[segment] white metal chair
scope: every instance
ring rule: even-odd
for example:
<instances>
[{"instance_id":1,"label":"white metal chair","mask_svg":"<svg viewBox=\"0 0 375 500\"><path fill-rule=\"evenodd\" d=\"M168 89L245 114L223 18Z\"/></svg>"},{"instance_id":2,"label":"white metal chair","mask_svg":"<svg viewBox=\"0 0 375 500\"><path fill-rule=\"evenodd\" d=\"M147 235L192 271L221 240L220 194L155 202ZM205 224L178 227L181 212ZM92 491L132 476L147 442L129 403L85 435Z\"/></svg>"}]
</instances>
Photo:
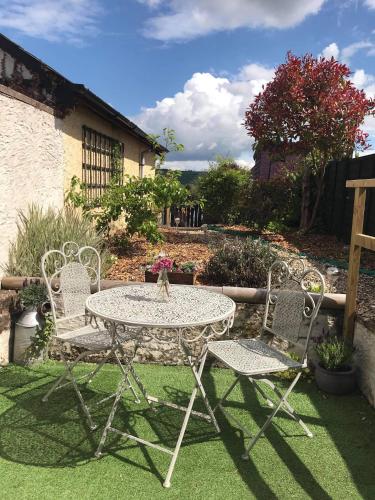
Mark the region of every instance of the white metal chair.
<instances>
[{"instance_id":1,"label":"white metal chair","mask_svg":"<svg viewBox=\"0 0 375 500\"><path fill-rule=\"evenodd\" d=\"M73 385L83 411L87 418L91 430L96 429L89 410L83 398L77 382L83 379L89 384L107 361L113 354L120 367L128 388L133 392L135 399L139 401L121 362L120 335L112 336L106 328L104 324L86 316L85 303L91 292L91 285L95 285L100 292L100 279L101 263L99 254L95 248L86 246L80 248L75 242L65 242L61 250L49 250L42 258L41 265L43 277L48 291L55 328L55 338L63 344L65 343L83 350L74 361L68 362L61 348L61 356L66 367L65 371L55 382L41 401L46 402L53 392L69 384ZM108 351L94 370L79 379L74 376L73 370L79 361L90 354L97 353L103 351ZM109 398L105 397L101 402Z\"/></svg>"},{"instance_id":2,"label":"white metal chair","mask_svg":"<svg viewBox=\"0 0 375 500\"><path fill-rule=\"evenodd\" d=\"M298 423L309 437L313 436L309 429L292 407L288 401L288 397L299 379L303 370L307 365L307 350L313 324L323 299L325 285L323 276L315 269L306 269L304 262L300 259L293 259L289 264L279 260L273 263L268 274L266 305L262 328L262 334L269 335L300 347L300 356L298 362L278 349L268 344L259 338L210 342L208 346L208 352L236 372L236 378L224 393L214 410L220 408L226 417L234 421L250 439L242 458L247 459L250 451L271 423L278 411L282 410ZM224 407L224 403L242 377L246 378L265 400L272 409L271 413L264 424L255 436L251 436L248 430ZM289 370L296 370L297 374L284 394L264 375ZM276 396L276 400L271 399L264 390L262 384L271 388ZM310 288L315 288L319 293L312 293Z\"/></svg>"}]
</instances>

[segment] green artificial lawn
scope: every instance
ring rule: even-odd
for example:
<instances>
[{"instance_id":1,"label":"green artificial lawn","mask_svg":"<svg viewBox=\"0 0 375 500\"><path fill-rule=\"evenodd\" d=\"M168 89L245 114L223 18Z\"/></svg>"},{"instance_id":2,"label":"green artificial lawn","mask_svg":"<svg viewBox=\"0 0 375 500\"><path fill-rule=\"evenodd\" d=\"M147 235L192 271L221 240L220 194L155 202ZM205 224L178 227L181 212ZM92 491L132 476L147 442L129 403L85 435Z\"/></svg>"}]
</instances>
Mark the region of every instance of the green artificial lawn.
<instances>
[{"instance_id":1,"label":"green artificial lawn","mask_svg":"<svg viewBox=\"0 0 375 500\"><path fill-rule=\"evenodd\" d=\"M168 467L170 456L111 433L105 447L105 454L99 461L93 457L101 431L90 432L78 407L75 395L71 387L64 388L52 395L48 403L42 403L41 398L57 375L62 372L63 366L53 361L30 368L11 366L0 370L0 499L169 499L246 499L251 498L270 499L311 498L318 499L375 498L375 412L360 394L342 397L327 396L317 390L313 381L301 380L289 401L300 413L315 435L313 439L306 437L299 426L282 413L255 446L248 461L241 460L244 444L242 434L220 414L221 435L215 434L209 423L193 417L190 421L185 441L178 458L170 489L163 489L162 482ZM174 443L183 413L162 406L157 412L149 411L145 403L135 404L127 392L112 425L166 446ZM190 370L185 367L164 367L153 365L137 365L136 369L150 393L185 405L192 383ZM258 397L246 380L233 391L227 406L253 433L263 423L270 410L264 405L260 407ZM114 365L107 365L83 392L90 405L113 391L120 375ZM233 378L230 370L212 369L204 372L204 382L210 398L213 402ZM94 408L93 415L96 422L103 426L111 405L110 401ZM82 363L77 370L83 373L93 366ZM278 386L285 388L288 382L277 378ZM203 407L200 400L195 408Z\"/></svg>"}]
</instances>

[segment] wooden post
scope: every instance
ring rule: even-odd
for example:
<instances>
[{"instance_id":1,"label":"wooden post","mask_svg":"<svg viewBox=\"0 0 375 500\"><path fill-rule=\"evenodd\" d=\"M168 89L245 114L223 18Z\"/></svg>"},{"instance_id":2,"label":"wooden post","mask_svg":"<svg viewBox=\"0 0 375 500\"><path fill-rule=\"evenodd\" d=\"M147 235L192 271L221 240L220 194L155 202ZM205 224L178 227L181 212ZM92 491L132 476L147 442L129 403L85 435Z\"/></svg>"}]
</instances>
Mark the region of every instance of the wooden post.
<instances>
[{"instance_id":1,"label":"wooden post","mask_svg":"<svg viewBox=\"0 0 375 500\"><path fill-rule=\"evenodd\" d=\"M170 227L171 225L171 211L170 207L167 207L166 210L166 226Z\"/></svg>"},{"instance_id":2,"label":"wooden post","mask_svg":"<svg viewBox=\"0 0 375 500\"><path fill-rule=\"evenodd\" d=\"M363 233L363 226L365 206L366 196L366 189L363 187L355 187L355 193L353 215L350 250L348 275L347 280L347 296L344 320L344 335L347 340L351 342L353 341L355 317L356 311L356 303L360 264L361 250L361 246L356 243L356 235Z\"/></svg>"}]
</instances>

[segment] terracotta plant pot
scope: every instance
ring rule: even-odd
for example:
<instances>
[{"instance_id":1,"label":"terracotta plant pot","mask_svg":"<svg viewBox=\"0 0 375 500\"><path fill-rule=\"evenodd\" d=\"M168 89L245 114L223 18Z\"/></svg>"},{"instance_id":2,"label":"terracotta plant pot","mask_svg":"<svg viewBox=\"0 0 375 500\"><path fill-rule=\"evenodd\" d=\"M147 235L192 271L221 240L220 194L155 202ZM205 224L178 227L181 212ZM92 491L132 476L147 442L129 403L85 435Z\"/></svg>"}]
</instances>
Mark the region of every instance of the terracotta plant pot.
<instances>
[{"instance_id":1,"label":"terracotta plant pot","mask_svg":"<svg viewBox=\"0 0 375 500\"><path fill-rule=\"evenodd\" d=\"M350 367L345 371L329 371L317 364L315 368L315 378L317 385L321 390L330 394L339 395L351 394L356 388L356 371L355 367Z\"/></svg>"},{"instance_id":2,"label":"terracotta plant pot","mask_svg":"<svg viewBox=\"0 0 375 500\"><path fill-rule=\"evenodd\" d=\"M169 283L173 284L194 285L196 276L196 273L169 272L168 273L168 277ZM150 271L145 271L145 282L156 283L158 279L158 274L155 274Z\"/></svg>"}]
</instances>

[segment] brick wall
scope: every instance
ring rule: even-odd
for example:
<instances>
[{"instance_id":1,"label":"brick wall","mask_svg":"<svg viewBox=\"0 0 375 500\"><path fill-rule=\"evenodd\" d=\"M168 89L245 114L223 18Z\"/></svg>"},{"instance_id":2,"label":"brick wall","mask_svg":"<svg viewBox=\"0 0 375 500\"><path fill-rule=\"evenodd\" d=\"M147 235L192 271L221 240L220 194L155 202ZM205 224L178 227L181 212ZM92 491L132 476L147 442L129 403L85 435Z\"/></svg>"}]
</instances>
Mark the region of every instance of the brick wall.
<instances>
[{"instance_id":1,"label":"brick wall","mask_svg":"<svg viewBox=\"0 0 375 500\"><path fill-rule=\"evenodd\" d=\"M0 290L0 365L3 366L8 364L10 360L10 347L11 331L12 321L11 316L16 304L17 293L14 291L10 291Z\"/></svg>"},{"instance_id":2,"label":"brick wall","mask_svg":"<svg viewBox=\"0 0 375 500\"><path fill-rule=\"evenodd\" d=\"M269 180L273 177L282 173L283 170L286 169L291 171L295 170L297 166L299 161L299 157L293 155L287 157L285 161L277 161L271 157L271 155L266 151L260 151L255 156L255 164L252 170L253 178L261 180Z\"/></svg>"}]
</instances>

